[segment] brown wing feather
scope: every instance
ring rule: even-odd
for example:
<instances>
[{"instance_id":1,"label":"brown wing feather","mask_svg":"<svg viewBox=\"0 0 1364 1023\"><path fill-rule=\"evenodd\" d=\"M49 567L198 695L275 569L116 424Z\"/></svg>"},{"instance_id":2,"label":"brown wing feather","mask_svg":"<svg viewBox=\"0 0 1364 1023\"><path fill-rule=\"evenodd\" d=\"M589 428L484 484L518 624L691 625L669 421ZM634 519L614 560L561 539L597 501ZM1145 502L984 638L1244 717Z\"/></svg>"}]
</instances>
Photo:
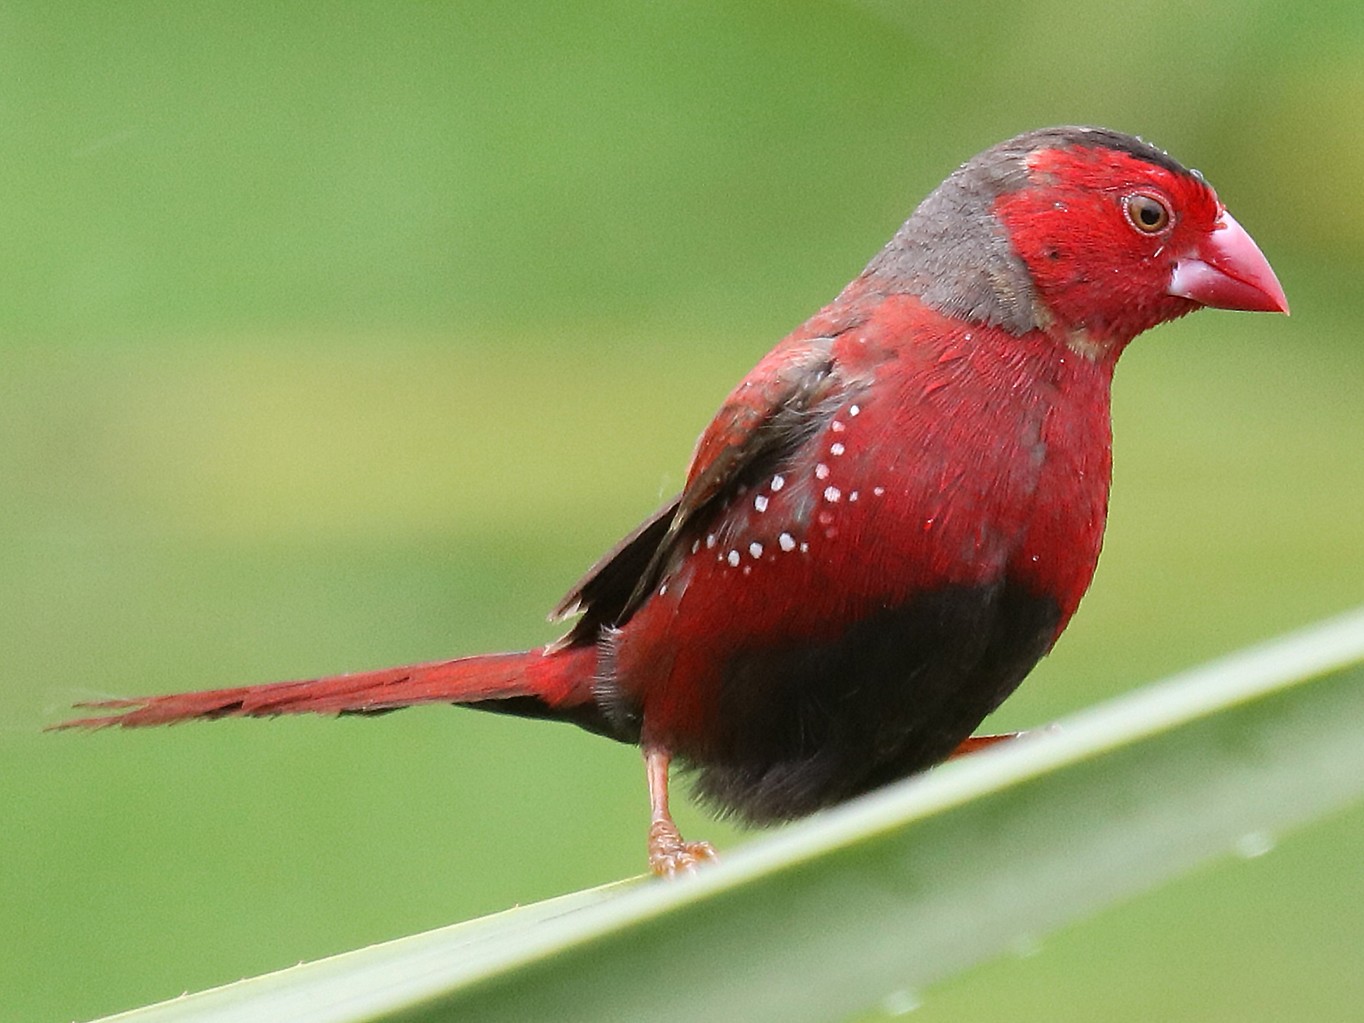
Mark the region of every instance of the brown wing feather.
<instances>
[{"instance_id":1,"label":"brown wing feather","mask_svg":"<svg viewBox=\"0 0 1364 1023\"><path fill-rule=\"evenodd\" d=\"M660 508L598 560L574 585L549 614L549 621L559 621L594 608L610 606L622 607L650 562L676 513L681 499L679 495Z\"/></svg>"},{"instance_id":2,"label":"brown wing feather","mask_svg":"<svg viewBox=\"0 0 1364 1023\"><path fill-rule=\"evenodd\" d=\"M842 389L831 354L832 337L794 338L772 351L733 391L699 439L683 491L621 541L576 584L550 614L553 621L580 612L584 615L554 646L559 647L594 641L603 627L623 624L637 609L663 573L686 528L705 511L724 498L757 466L780 458L821 423L820 408Z\"/></svg>"}]
</instances>

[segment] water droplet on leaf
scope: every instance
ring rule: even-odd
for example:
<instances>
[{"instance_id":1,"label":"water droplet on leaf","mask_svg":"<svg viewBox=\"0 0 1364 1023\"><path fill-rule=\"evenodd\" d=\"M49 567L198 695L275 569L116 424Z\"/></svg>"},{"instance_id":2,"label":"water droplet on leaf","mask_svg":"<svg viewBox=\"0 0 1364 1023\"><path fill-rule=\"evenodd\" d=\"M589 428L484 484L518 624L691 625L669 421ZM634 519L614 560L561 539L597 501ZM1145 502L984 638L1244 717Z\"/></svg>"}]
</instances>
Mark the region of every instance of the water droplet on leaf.
<instances>
[{"instance_id":1,"label":"water droplet on leaf","mask_svg":"<svg viewBox=\"0 0 1364 1023\"><path fill-rule=\"evenodd\" d=\"M1241 836L1234 845L1234 850L1237 855L1245 859L1251 859L1260 857L1273 850L1275 842L1272 836L1262 831L1252 831Z\"/></svg>"},{"instance_id":2,"label":"water droplet on leaf","mask_svg":"<svg viewBox=\"0 0 1364 1023\"><path fill-rule=\"evenodd\" d=\"M905 1015L919 1008L921 1004L921 1000L915 992L901 989L890 993L882 1001L882 1010L890 1015L895 1016Z\"/></svg>"}]
</instances>

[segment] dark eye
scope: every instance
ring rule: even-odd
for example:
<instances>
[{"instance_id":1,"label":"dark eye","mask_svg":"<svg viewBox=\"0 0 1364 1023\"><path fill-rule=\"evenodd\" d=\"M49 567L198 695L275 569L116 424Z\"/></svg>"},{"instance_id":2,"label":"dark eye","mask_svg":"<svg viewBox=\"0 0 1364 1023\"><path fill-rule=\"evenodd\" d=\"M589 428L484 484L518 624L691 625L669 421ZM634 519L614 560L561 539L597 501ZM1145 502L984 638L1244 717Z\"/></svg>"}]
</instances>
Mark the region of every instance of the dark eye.
<instances>
[{"instance_id":1,"label":"dark eye","mask_svg":"<svg viewBox=\"0 0 1364 1023\"><path fill-rule=\"evenodd\" d=\"M1128 220L1138 231L1147 234L1157 234L1167 227L1171 218L1171 213L1165 202L1149 194L1138 193L1124 198L1124 210Z\"/></svg>"}]
</instances>

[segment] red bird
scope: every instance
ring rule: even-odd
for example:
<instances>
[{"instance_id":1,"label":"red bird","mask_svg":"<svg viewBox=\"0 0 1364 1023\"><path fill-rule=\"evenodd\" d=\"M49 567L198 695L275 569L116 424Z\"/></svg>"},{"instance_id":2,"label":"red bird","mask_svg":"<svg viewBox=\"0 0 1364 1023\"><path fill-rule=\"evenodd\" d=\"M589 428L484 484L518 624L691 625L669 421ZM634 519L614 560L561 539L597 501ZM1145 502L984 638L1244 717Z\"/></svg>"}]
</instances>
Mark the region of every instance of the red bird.
<instances>
[{"instance_id":1,"label":"red bird","mask_svg":"<svg viewBox=\"0 0 1364 1023\"><path fill-rule=\"evenodd\" d=\"M970 734L1052 647L1090 583L1101 547L1110 481L1110 382L1116 360L1134 335L1203 306L1287 313L1286 297L1268 262L1202 177L1138 138L1099 128L1056 127L1023 134L982 152L951 174L837 298L777 345L733 391L699 441L682 491L602 559L555 609L554 618L581 615L561 639L544 647L334 677L91 704L122 713L59 726L145 726L191 719L309 712L367 714L438 702L568 722L643 749L652 806L648 859L655 873L672 874L714 855L708 844L684 842L668 812L668 771L674 757L695 771L696 792L710 806L759 824L799 817L925 769L976 742Z\"/></svg>"}]
</instances>

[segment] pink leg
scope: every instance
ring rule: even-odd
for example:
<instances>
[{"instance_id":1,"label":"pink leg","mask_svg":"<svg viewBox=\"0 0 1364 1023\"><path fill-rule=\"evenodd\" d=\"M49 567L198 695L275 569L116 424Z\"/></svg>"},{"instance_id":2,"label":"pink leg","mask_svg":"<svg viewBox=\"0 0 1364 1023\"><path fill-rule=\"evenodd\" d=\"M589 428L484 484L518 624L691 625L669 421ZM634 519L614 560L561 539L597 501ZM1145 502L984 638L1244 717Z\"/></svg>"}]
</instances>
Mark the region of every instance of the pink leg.
<instances>
[{"instance_id":1,"label":"pink leg","mask_svg":"<svg viewBox=\"0 0 1364 1023\"><path fill-rule=\"evenodd\" d=\"M646 748L644 753L651 807L651 823L648 839L648 852L650 871L658 876L671 877L686 872L694 872L701 863L716 860L716 852L707 842L685 842L670 814L668 796L670 754L663 750Z\"/></svg>"}]
</instances>

